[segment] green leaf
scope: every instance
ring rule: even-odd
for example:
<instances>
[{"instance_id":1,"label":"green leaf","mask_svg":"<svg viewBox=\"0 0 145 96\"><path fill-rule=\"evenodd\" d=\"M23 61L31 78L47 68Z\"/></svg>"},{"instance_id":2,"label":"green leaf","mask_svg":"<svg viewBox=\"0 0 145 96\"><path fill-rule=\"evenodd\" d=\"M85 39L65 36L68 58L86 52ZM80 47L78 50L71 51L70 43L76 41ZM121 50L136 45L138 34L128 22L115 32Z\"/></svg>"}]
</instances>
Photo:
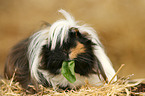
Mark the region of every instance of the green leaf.
<instances>
[{"instance_id":1,"label":"green leaf","mask_svg":"<svg viewBox=\"0 0 145 96\"><path fill-rule=\"evenodd\" d=\"M75 65L74 61L70 61L69 63L68 61L68 66L70 70L72 75L75 75L74 69Z\"/></svg>"},{"instance_id":2,"label":"green leaf","mask_svg":"<svg viewBox=\"0 0 145 96\"><path fill-rule=\"evenodd\" d=\"M75 64L73 60L71 61L64 61L62 65L61 72L66 79L71 83L73 83L77 80L76 79L74 70Z\"/></svg>"}]
</instances>

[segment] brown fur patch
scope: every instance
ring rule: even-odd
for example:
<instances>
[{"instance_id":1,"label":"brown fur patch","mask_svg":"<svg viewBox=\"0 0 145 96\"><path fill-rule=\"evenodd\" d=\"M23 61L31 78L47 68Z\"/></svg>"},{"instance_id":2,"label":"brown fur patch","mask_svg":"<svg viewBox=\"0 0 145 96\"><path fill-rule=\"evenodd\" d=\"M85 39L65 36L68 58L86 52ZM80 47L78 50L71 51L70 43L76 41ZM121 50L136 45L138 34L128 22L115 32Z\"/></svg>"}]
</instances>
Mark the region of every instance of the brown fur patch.
<instances>
[{"instance_id":1,"label":"brown fur patch","mask_svg":"<svg viewBox=\"0 0 145 96\"><path fill-rule=\"evenodd\" d=\"M69 54L69 58L72 59L76 58L78 54L84 53L85 52L85 48L84 45L79 42L77 42L77 45L74 49L73 47L70 51L72 52Z\"/></svg>"}]
</instances>

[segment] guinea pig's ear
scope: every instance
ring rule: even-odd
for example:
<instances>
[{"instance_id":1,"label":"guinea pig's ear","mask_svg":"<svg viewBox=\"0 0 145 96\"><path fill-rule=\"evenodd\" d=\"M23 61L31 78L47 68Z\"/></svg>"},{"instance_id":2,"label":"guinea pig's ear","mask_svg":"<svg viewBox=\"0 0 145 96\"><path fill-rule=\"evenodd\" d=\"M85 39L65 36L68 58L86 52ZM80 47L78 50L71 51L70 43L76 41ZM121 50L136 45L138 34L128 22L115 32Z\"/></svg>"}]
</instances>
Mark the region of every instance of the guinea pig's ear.
<instances>
[{"instance_id":1,"label":"guinea pig's ear","mask_svg":"<svg viewBox=\"0 0 145 96\"><path fill-rule=\"evenodd\" d=\"M81 34L87 37L88 36L90 35L86 32L81 32Z\"/></svg>"},{"instance_id":2,"label":"guinea pig's ear","mask_svg":"<svg viewBox=\"0 0 145 96\"><path fill-rule=\"evenodd\" d=\"M89 38L91 36L86 32L79 32L81 31L77 28L73 27L68 30L76 35L74 36L76 37L80 37L85 36L83 37Z\"/></svg>"},{"instance_id":3,"label":"guinea pig's ear","mask_svg":"<svg viewBox=\"0 0 145 96\"><path fill-rule=\"evenodd\" d=\"M69 29L71 30L70 31L74 33L75 33L79 32L78 28L73 27Z\"/></svg>"},{"instance_id":4,"label":"guinea pig's ear","mask_svg":"<svg viewBox=\"0 0 145 96\"><path fill-rule=\"evenodd\" d=\"M75 33L75 34L77 38L77 35L79 32L78 28L72 27L71 29L70 27L70 32Z\"/></svg>"},{"instance_id":5,"label":"guinea pig's ear","mask_svg":"<svg viewBox=\"0 0 145 96\"><path fill-rule=\"evenodd\" d=\"M91 35L87 32L81 32L81 35L89 40L91 40Z\"/></svg>"}]
</instances>

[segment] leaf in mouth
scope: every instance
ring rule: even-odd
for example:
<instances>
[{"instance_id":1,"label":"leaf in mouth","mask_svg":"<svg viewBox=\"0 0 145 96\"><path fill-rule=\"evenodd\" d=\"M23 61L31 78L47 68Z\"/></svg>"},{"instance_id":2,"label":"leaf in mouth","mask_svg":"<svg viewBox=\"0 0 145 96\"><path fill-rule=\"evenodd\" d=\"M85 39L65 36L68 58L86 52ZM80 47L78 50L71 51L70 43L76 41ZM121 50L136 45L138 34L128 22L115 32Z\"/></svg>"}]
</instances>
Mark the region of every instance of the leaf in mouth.
<instances>
[{"instance_id":1,"label":"leaf in mouth","mask_svg":"<svg viewBox=\"0 0 145 96\"><path fill-rule=\"evenodd\" d=\"M75 63L72 59L71 61L64 61L62 65L61 72L66 79L71 83L74 83L76 80L74 69L75 65Z\"/></svg>"}]
</instances>

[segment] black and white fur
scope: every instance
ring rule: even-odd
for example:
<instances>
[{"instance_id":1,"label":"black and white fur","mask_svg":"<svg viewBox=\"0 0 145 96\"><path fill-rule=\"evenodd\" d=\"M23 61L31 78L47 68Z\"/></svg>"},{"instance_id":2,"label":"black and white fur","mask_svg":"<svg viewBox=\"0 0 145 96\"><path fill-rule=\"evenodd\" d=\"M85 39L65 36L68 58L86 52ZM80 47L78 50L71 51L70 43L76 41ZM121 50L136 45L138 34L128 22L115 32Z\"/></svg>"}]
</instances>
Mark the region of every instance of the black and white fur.
<instances>
[{"instance_id":1,"label":"black and white fur","mask_svg":"<svg viewBox=\"0 0 145 96\"><path fill-rule=\"evenodd\" d=\"M63 88L72 88L79 87L83 85L85 85L85 80L88 79L88 82L92 85L102 85L106 80L110 81L111 79L115 74L115 72L109 59L106 55L103 48L101 43L99 40L95 30L93 28L89 27L86 25L79 25L79 22L76 22L72 16L64 10L59 10L59 12L63 14L66 19L62 19L57 21L50 26L47 27L40 31L33 34L33 35L22 41L14 47L8 57L5 67L5 71L4 73L5 77L9 79L12 78L13 73L15 73L15 77L14 80L20 82L23 88L27 89L29 84L33 84L33 85L37 86L37 84L41 84L47 87L53 86L51 87L56 88L56 87ZM75 72L76 80L74 83L70 83L61 73L61 68L63 60L64 61L68 61L70 60L74 60L75 62ZM115 77L114 81L118 79Z\"/></svg>"}]
</instances>

